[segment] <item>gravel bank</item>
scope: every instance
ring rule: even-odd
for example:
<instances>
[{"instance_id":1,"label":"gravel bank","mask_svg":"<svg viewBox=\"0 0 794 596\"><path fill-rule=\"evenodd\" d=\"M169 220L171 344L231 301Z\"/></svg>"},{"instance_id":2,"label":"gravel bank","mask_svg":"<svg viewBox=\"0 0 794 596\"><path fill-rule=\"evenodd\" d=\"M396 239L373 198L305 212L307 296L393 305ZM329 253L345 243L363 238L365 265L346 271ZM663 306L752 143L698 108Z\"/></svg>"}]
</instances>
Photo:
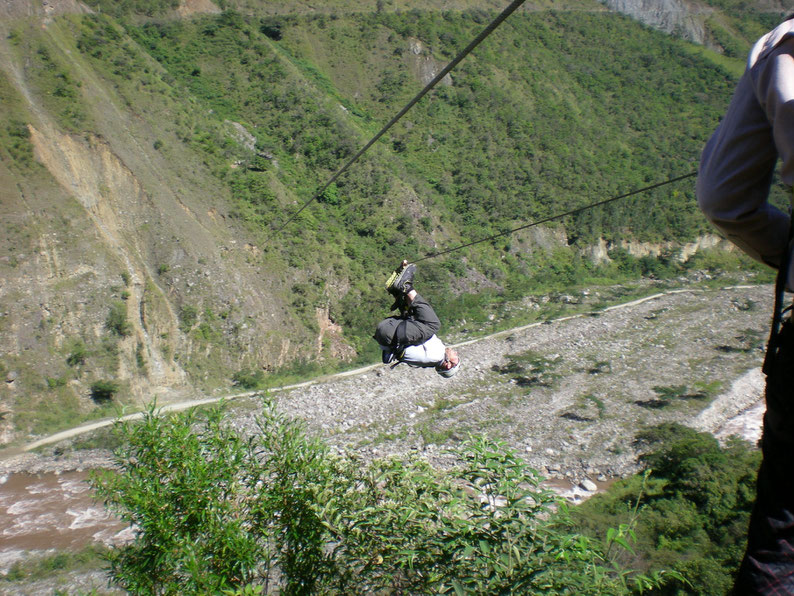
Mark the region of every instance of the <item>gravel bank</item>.
<instances>
[{"instance_id":1,"label":"gravel bank","mask_svg":"<svg viewBox=\"0 0 794 596\"><path fill-rule=\"evenodd\" d=\"M449 381L426 369L369 367L358 374L347 373L273 394L283 411L306 420L309 429L339 448L352 447L370 457L418 452L443 465L448 459L442 450L473 433L485 433L508 442L544 475L576 481L627 475L636 469L632 437L639 427L673 420L714 432L759 400L761 377L752 371L760 366L772 294L769 286L743 286L710 290L674 290L606 309L537 323L458 344L464 364L460 373ZM108 466L109 456L104 451L69 452L68 441L38 452L13 455L0 462L0 474L23 471L34 472L58 471ZM233 423L242 429L253 429L257 403L253 397L233 401ZM557 299L599 302L598 293Z\"/></svg>"}]
</instances>

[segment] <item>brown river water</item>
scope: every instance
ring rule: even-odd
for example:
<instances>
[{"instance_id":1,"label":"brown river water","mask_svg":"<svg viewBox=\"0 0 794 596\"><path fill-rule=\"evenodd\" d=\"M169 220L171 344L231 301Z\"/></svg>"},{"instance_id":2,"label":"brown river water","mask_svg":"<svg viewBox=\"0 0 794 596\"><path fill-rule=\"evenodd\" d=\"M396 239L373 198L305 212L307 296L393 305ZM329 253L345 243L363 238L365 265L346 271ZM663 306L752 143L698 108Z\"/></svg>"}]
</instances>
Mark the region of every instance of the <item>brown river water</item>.
<instances>
[{"instance_id":1,"label":"brown river water","mask_svg":"<svg viewBox=\"0 0 794 596\"><path fill-rule=\"evenodd\" d=\"M78 550L94 542L109 544L116 544L132 537L132 533L124 524L107 513L102 503L95 500L85 472L65 472L60 474L50 473L37 475L15 474L0 477L0 573L6 573L13 563L24 558L29 551L68 550Z\"/></svg>"}]
</instances>

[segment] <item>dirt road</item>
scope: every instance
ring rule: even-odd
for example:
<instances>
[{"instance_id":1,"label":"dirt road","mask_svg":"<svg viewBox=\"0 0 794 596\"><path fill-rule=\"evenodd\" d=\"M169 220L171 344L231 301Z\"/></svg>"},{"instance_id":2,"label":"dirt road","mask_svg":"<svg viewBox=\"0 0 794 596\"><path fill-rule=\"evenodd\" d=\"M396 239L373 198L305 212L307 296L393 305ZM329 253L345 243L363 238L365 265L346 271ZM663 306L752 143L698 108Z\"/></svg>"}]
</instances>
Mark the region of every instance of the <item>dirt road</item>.
<instances>
[{"instance_id":1,"label":"dirt road","mask_svg":"<svg viewBox=\"0 0 794 596\"><path fill-rule=\"evenodd\" d=\"M631 472L635 468L632 437L639 427L671 419L717 433L728 420L760 400L760 376L737 394L732 383L760 365L772 292L769 286L736 286L717 289L675 289L603 309L532 324L457 344L465 365L457 376L447 381L430 370L374 365L270 391L282 409L307 421L308 427L339 447L353 447L370 456L420 451L443 464L442 445L458 441L470 433L484 432L502 439L520 451L532 465L551 477L590 478L617 476ZM88 468L106 463L107 453L74 453L54 458L50 448L37 455L30 451L57 444L113 423L111 418L62 432L29 444L16 454L6 453L0 471ZM253 431L258 402L253 391L222 396L230 401L235 426ZM163 411L173 411L218 402L221 396L166 405Z\"/></svg>"}]
</instances>

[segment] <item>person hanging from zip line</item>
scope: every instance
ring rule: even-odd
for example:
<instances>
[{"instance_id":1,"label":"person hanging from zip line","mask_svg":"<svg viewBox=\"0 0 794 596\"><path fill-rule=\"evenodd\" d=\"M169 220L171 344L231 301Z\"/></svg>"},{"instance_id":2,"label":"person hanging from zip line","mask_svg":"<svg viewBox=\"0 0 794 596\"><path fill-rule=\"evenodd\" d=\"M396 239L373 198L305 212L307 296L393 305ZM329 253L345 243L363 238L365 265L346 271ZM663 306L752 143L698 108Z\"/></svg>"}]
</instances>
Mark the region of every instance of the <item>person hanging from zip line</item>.
<instances>
[{"instance_id":1,"label":"person hanging from zip line","mask_svg":"<svg viewBox=\"0 0 794 596\"><path fill-rule=\"evenodd\" d=\"M731 593L737 596L761 594L794 594L794 324L791 306L783 307L792 298L784 294L794 286L791 216L769 204L769 193L777 160L781 161L780 178L790 188L794 182L794 14L782 23L759 39L750 52L745 72L738 83L726 114L703 151L697 182L698 204L705 214L727 237L751 257L778 269L773 323L763 369L766 376L766 406L761 444L763 458L757 480L756 499L749 523L747 547Z\"/></svg>"},{"instance_id":2,"label":"person hanging from zip line","mask_svg":"<svg viewBox=\"0 0 794 596\"><path fill-rule=\"evenodd\" d=\"M405 363L413 367L434 367L439 375L448 378L456 374L460 368L460 357L454 349L445 346L436 334L440 328L440 320L431 306L413 287L413 281L416 265L404 260L391 276L386 284L387 291L394 296L395 300L390 310L399 309L400 315L385 318L377 325L374 336L382 351L382 360L384 364L392 364L392 368L400 363Z\"/></svg>"}]
</instances>

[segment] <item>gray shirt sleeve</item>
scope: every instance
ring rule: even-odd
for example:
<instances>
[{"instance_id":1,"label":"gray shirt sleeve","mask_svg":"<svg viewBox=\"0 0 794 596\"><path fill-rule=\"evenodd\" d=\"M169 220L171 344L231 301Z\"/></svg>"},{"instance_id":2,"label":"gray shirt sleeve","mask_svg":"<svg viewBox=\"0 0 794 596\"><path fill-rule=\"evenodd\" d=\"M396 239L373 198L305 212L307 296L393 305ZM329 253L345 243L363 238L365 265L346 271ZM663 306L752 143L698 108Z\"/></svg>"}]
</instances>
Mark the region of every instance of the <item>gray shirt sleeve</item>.
<instances>
[{"instance_id":1,"label":"gray shirt sleeve","mask_svg":"<svg viewBox=\"0 0 794 596\"><path fill-rule=\"evenodd\" d=\"M705 214L728 238L753 258L775 267L779 266L788 247L789 216L769 204L768 197L774 169L779 157L782 162L781 172L784 183L790 186L794 181L794 38L788 38L747 70L739 82L725 117L705 148L701 160L697 186L698 203ZM794 279L790 272L789 283Z\"/></svg>"}]
</instances>

